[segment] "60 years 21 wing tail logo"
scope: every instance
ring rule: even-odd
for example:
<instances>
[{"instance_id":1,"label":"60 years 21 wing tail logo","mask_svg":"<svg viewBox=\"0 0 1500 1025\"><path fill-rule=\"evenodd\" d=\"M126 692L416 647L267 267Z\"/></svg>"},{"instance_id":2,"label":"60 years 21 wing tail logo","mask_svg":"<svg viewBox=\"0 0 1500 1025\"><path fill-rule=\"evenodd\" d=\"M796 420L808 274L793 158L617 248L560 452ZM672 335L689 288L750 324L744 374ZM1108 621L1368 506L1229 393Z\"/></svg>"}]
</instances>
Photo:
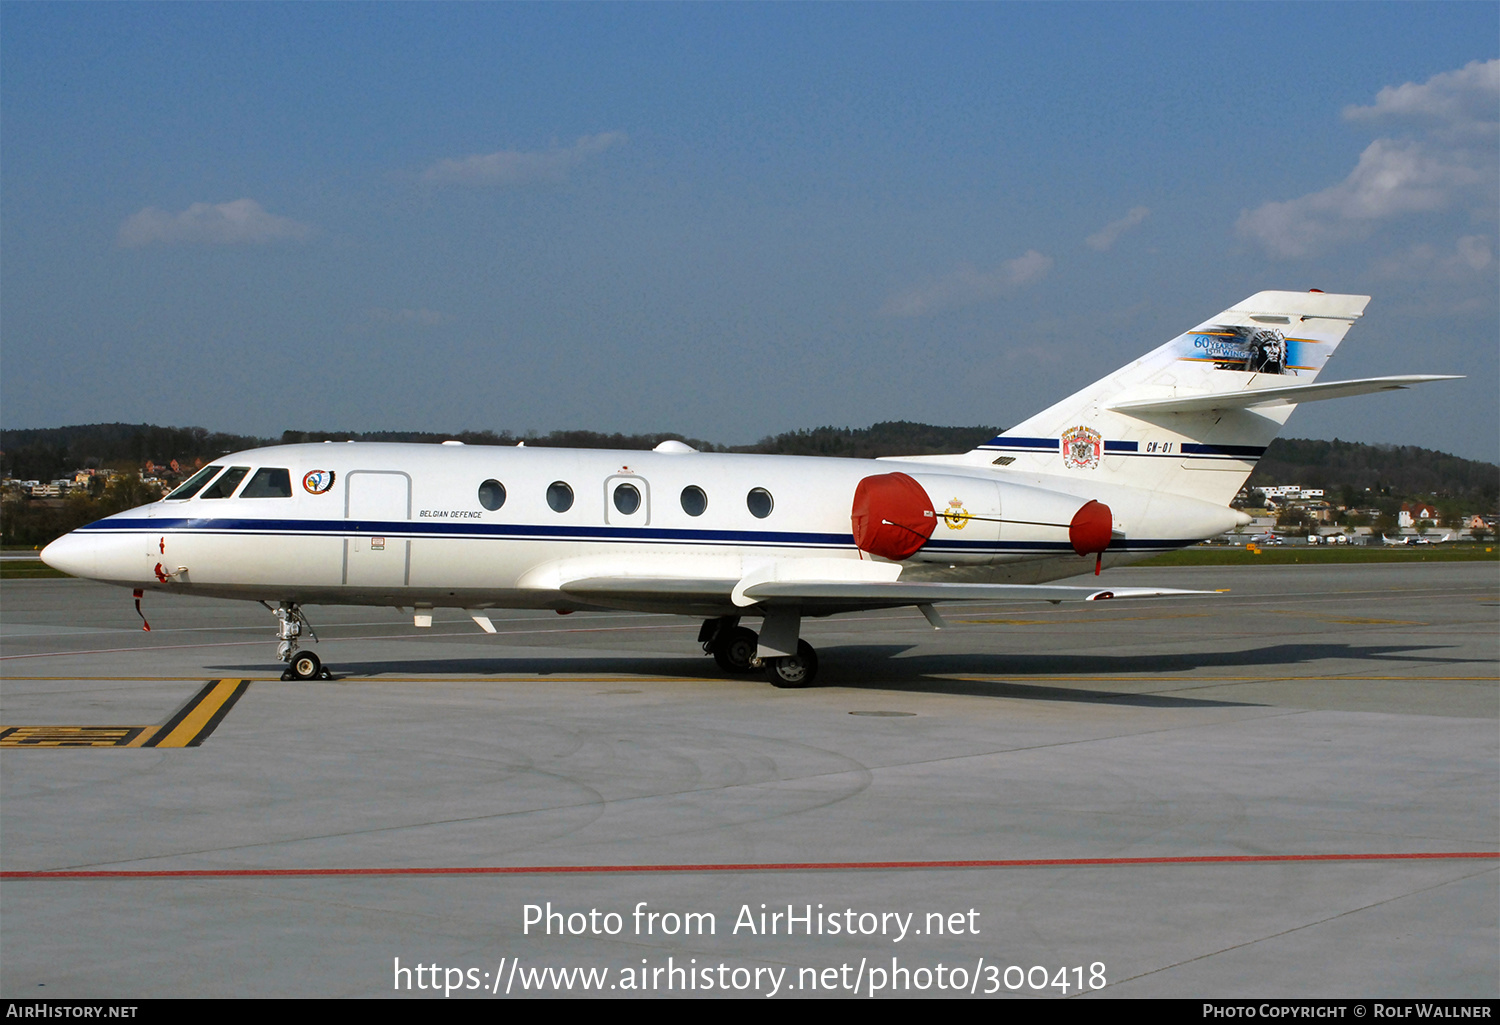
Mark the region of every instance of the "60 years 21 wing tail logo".
<instances>
[{"instance_id":1,"label":"60 years 21 wing tail logo","mask_svg":"<svg viewBox=\"0 0 1500 1025\"><path fill-rule=\"evenodd\" d=\"M1068 469L1092 469L1098 467L1102 450L1102 438L1100 432L1085 426L1077 426L1063 433L1061 437L1061 442L1064 464Z\"/></svg>"}]
</instances>

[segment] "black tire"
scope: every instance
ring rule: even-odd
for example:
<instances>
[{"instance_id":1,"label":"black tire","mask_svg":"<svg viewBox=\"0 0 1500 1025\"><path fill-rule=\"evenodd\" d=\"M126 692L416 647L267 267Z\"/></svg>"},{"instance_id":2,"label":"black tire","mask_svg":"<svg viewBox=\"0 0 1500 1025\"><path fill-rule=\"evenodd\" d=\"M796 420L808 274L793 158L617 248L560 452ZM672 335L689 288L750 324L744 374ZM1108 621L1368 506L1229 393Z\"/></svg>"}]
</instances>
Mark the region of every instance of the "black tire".
<instances>
[{"instance_id":1,"label":"black tire","mask_svg":"<svg viewBox=\"0 0 1500 1025\"><path fill-rule=\"evenodd\" d=\"M743 627L737 627L723 632L716 640L713 649L713 656L719 668L729 673L744 673L753 672L755 668L753 664L758 646L758 636L755 632Z\"/></svg>"},{"instance_id":2,"label":"black tire","mask_svg":"<svg viewBox=\"0 0 1500 1025\"><path fill-rule=\"evenodd\" d=\"M799 640L797 656L786 656L765 660L767 675L771 684L779 688L803 688L811 685L817 674L818 662L815 650L805 641Z\"/></svg>"},{"instance_id":3,"label":"black tire","mask_svg":"<svg viewBox=\"0 0 1500 1025\"><path fill-rule=\"evenodd\" d=\"M318 678L321 668L321 661L313 651L302 651L294 655L288 667L293 679L310 680Z\"/></svg>"}]
</instances>

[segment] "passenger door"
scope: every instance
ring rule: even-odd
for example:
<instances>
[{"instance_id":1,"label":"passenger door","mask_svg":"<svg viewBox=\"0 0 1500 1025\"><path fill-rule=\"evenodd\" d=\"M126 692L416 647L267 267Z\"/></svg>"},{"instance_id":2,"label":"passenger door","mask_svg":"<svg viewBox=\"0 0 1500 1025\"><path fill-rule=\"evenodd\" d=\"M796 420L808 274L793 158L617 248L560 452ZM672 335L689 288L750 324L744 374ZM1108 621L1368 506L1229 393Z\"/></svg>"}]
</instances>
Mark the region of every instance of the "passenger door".
<instances>
[{"instance_id":1,"label":"passenger door","mask_svg":"<svg viewBox=\"0 0 1500 1025\"><path fill-rule=\"evenodd\" d=\"M411 513L411 478L405 472L357 470L347 476L345 517L350 531L345 540L343 584L353 586L405 586L410 580L410 540L404 535Z\"/></svg>"}]
</instances>

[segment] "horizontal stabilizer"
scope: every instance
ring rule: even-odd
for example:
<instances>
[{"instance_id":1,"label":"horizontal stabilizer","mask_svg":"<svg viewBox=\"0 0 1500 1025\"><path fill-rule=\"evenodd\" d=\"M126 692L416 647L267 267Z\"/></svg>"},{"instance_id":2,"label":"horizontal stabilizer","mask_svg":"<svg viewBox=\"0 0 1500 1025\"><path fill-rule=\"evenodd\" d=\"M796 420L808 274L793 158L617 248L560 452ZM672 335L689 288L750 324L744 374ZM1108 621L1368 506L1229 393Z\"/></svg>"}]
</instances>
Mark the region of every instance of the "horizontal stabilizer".
<instances>
[{"instance_id":1,"label":"horizontal stabilizer","mask_svg":"<svg viewBox=\"0 0 1500 1025\"><path fill-rule=\"evenodd\" d=\"M1157 399L1114 402L1107 408L1127 414L1200 413L1226 409L1282 404L1293 404L1403 389L1411 385L1435 381L1462 379L1460 375L1404 375L1333 382L1278 386Z\"/></svg>"}]
</instances>

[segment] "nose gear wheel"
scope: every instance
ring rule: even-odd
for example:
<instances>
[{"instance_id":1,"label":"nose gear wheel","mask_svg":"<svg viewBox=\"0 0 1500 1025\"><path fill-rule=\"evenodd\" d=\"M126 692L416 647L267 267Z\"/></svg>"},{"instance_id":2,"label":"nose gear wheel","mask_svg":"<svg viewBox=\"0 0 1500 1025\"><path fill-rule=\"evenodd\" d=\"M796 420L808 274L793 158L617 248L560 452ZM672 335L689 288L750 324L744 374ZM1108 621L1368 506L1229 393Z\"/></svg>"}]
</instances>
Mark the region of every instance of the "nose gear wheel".
<instances>
[{"instance_id":1,"label":"nose gear wheel","mask_svg":"<svg viewBox=\"0 0 1500 1025\"><path fill-rule=\"evenodd\" d=\"M278 617L278 658L288 665L281 675L282 680L332 679L332 673L311 650L299 650L299 638L305 626L314 640L318 640L316 632L302 613L300 605L294 602L281 602L274 610L264 600L260 603Z\"/></svg>"}]
</instances>

